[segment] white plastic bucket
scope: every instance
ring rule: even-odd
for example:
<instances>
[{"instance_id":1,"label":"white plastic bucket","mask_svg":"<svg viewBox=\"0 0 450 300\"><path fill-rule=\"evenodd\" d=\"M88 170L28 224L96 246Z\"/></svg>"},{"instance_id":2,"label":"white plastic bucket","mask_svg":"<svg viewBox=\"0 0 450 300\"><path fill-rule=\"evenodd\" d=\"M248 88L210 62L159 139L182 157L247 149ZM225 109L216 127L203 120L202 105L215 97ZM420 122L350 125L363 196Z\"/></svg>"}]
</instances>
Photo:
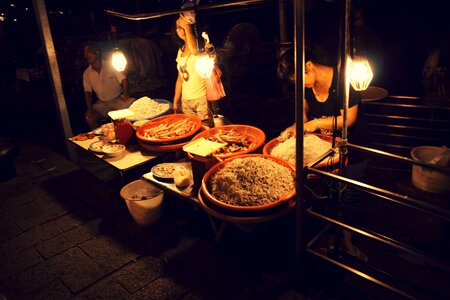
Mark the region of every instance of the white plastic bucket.
<instances>
[{"instance_id":1,"label":"white plastic bucket","mask_svg":"<svg viewBox=\"0 0 450 300\"><path fill-rule=\"evenodd\" d=\"M224 116L222 115L214 115L213 117L214 123L214 127L219 127L224 125Z\"/></svg>"},{"instance_id":2,"label":"white plastic bucket","mask_svg":"<svg viewBox=\"0 0 450 300\"><path fill-rule=\"evenodd\" d=\"M423 167L416 165L412 165L412 182L414 186L422 190L433 193L445 193L450 191L450 176L441 172L433 170ZM444 151L445 151L442 147L428 146L421 146L415 148L411 150L411 155L413 159L419 161L428 162Z\"/></svg>"},{"instance_id":3,"label":"white plastic bucket","mask_svg":"<svg viewBox=\"0 0 450 300\"><path fill-rule=\"evenodd\" d=\"M142 226L148 226L153 224L160 219L162 211L162 203L164 195L163 190L144 180L140 179L132 182L126 185L121 189L120 194L125 201L132 217L136 223Z\"/></svg>"}]
</instances>

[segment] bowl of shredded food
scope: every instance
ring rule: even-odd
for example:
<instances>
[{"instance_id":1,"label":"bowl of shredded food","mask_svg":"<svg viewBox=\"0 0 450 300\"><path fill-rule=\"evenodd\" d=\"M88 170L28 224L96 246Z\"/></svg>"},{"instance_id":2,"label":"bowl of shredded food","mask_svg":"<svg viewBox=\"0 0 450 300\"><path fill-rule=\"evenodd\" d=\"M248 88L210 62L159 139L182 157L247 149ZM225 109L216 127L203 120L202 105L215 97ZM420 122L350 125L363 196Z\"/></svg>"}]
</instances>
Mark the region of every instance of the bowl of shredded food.
<instances>
[{"instance_id":1,"label":"bowl of shredded food","mask_svg":"<svg viewBox=\"0 0 450 300\"><path fill-rule=\"evenodd\" d=\"M304 149L303 153L304 157L304 164L307 165L318 159L332 148L332 137L327 135L319 134L308 134L303 137L304 141ZM296 138L294 137L281 142L276 138L271 140L263 146L263 154L274 156L282 159L290 163L295 167L296 163ZM320 168L339 163L339 153L335 153L332 157L323 160L314 167ZM339 143L339 137L335 140Z\"/></svg>"},{"instance_id":2,"label":"bowl of shredded food","mask_svg":"<svg viewBox=\"0 0 450 300\"><path fill-rule=\"evenodd\" d=\"M272 156L261 154L245 154L229 158L215 165L207 171L202 180L202 184L201 189L206 198L217 206L234 211L258 211L270 209L289 201L295 196L295 171L292 165L281 159Z\"/></svg>"},{"instance_id":3,"label":"bowl of shredded food","mask_svg":"<svg viewBox=\"0 0 450 300\"><path fill-rule=\"evenodd\" d=\"M188 139L201 129L202 125L201 119L196 116L183 114L170 114L153 119L140 126L136 134L137 138L142 141L153 144L164 144L176 142L180 142L185 139Z\"/></svg>"},{"instance_id":4,"label":"bowl of shredded food","mask_svg":"<svg viewBox=\"0 0 450 300\"><path fill-rule=\"evenodd\" d=\"M236 125L227 125L211 128L200 133L193 137L192 141L202 138L204 138L210 141L227 144L213 153L211 155L220 159L224 159L239 155L255 152L258 149L264 144L266 137L264 132L259 128L247 125L234 124ZM193 156L189 152L187 156Z\"/></svg>"},{"instance_id":5,"label":"bowl of shredded food","mask_svg":"<svg viewBox=\"0 0 450 300\"><path fill-rule=\"evenodd\" d=\"M133 116L127 119L133 122L140 120L148 120L164 115L168 114L172 108L172 104L170 101L163 99L154 99L144 96L134 101L128 108L135 114Z\"/></svg>"}]
</instances>

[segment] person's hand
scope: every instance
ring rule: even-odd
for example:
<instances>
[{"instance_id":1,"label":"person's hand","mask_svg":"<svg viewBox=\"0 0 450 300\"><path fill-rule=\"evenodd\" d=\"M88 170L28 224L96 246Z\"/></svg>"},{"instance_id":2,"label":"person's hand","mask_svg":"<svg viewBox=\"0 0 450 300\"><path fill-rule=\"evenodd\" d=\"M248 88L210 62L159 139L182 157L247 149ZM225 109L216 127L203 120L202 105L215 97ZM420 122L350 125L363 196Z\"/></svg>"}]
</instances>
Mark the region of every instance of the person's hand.
<instances>
[{"instance_id":1,"label":"person's hand","mask_svg":"<svg viewBox=\"0 0 450 300\"><path fill-rule=\"evenodd\" d=\"M314 132L319 129L318 122L317 118L312 120L305 123L304 124L304 132L306 133L310 133Z\"/></svg>"},{"instance_id":2,"label":"person's hand","mask_svg":"<svg viewBox=\"0 0 450 300\"><path fill-rule=\"evenodd\" d=\"M289 127L282 132L278 138L279 141L284 141L292 137L296 137L296 132L295 125L290 127Z\"/></svg>"},{"instance_id":3,"label":"person's hand","mask_svg":"<svg viewBox=\"0 0 450 300\"><path fill-rule=\"evenodd\" d=\"M174 101L173 104L172 109L174 114L177 114L179 109L178 103Z\"/></svg>"},{"instance_id":4,"label":"person's hand","mask_svg":"<svg viewBox=\"0 0 450 300\"><path fill-rule=\"evenodd\" d=\"M187 19L180 14L180 16L176 22L178 26L182 28L186 31L186 30L190 30L191 26L191 23L188 22Z\"/></svg>"}]
</instances>

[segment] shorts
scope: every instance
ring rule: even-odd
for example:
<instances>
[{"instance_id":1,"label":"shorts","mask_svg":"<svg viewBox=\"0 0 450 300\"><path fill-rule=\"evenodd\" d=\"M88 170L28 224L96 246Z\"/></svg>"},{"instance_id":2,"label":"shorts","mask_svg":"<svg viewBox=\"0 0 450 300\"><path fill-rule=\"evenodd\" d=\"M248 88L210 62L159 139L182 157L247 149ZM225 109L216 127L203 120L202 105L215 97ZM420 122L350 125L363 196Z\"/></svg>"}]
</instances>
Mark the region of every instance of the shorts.
<instances>
[{"instance_id":1,"label":"shorts","mask_svg":"<svg viewBox=\"0 0 450 300\"><path fill-rule=\"evenodd\" d=\"M205 94L205 96L200 98L190 100L182 99L182 108L181 108L183 113L189 115L195 115L197 116L203 121L210 119L210 113L208 107L208 102Z\"/></svg>"}]
</instances>

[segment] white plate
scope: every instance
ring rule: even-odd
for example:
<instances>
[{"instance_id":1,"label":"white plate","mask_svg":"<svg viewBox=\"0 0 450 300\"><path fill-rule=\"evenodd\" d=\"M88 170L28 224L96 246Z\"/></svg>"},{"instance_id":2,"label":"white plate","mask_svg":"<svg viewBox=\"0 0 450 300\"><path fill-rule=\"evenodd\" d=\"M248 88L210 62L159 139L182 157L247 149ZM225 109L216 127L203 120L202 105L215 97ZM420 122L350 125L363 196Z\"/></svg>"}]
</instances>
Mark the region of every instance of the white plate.
<instances>
[{"instance_id":1,"label":"white plate","mask_svg":"<svg viewBox=\"0 0 450 300\"><path fill-rule=\"evenodd\" d=\"M186 168L182 165L174 163L161 163L152 167L151 171L154 176L158 178L167 179L173 179L173 172L178 169L184 169Z\"/></svg>"},{"instance_id":2,"label":"white plate","mask_svg":"<svg viewBox=\"0 0 450 300\"><path fill-rule=\"evenodd\" d=\"M97 141L92 143L91 143L88 148L89 150L94 152L97 153L102 153L104 152L102 150L103 146L107 145L110 143L103 141Z\"/></svg>"}]
</instances>

